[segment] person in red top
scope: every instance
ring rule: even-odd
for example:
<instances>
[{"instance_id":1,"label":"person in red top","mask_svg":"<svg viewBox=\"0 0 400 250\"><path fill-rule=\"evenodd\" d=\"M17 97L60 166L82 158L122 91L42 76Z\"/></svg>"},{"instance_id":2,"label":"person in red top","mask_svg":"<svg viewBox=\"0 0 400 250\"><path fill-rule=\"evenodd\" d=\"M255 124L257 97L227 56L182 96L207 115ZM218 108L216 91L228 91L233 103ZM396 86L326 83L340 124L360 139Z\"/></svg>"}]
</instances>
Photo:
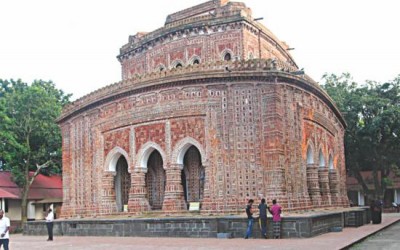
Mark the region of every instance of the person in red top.
<instances>
[{"instance_id":1,"label":"person in red top","mask_svg":"<svg viewBox=\"0 0 400 250\"><path fill-rule=\"evenodd\" d=\"M273 236L275 239L279 239L281 234L280 230L281 226L281 214L282 208L277 202L275 198L272 202L274 204L270 207L269 212L272 214L273 218Z\"/></svg>"}]
</instances>

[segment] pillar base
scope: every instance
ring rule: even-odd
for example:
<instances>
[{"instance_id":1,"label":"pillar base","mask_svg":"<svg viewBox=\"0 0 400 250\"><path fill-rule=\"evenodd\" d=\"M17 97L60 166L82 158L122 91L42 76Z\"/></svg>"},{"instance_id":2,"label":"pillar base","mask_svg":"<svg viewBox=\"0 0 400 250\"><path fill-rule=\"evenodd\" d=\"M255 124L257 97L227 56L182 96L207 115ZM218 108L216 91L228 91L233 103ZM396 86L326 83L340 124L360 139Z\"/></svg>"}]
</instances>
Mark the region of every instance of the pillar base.
<instances>
[{"instance_id":1,"label":"pillar base","mask_svg":"<svg viewBox=\"0 0 400 250\"><path fill-rule=\"evenodd\" d=\"M164 198L164 200L162 210L166 212L185 211L187 210L187 206L185 201L183 199L171 198Z\"/></svg>"},{"instance_id":2,"label":"pillar base","mask_svg":"<svg viewBox=\"0 0 400 250\"><path fill-rule=\"evenodd\" d=\"M148 200L145 198L133 198L128 201L128 212L133 213L138 213L151 210Z\"/></svg>"}]
</instances>

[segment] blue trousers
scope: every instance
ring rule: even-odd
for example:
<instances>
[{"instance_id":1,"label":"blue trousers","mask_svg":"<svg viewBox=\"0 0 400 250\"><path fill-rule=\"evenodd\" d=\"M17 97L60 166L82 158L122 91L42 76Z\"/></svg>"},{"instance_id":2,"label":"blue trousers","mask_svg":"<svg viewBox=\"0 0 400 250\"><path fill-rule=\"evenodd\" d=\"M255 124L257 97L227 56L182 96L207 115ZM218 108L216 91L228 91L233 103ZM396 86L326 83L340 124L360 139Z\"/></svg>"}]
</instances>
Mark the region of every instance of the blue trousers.
<instances>
[{"instance_id":1,"label":"blue trousers","mask_svg":"<svg viewBox=\"0 0 400 250\"><path fill-rule=\"evenodd\" d=\"M246 232L246 236L244 237L248 238L251 237L252 230L254 221L253 219L248 219L248 224Z\"/></svg>"},{"instance_id":2,"label":"blue trousers","mask_svg":"<svg viewBox=\"0 0 400 250\"><path fill-rule=\"evenodd\" d=\"M0 239L0 249L2 245L4 246L4 250L9 250L9 239Z\"/></svg>"},{"instance_id":3,"label":"blue trousers","mask_svg":"<svg viewBox=\"0 0 400 250\"><path fill-rule=\"evenodd\" d=\"M262 234L262 236L266 237L267 233L267 218L261 218L260 216L259 221L260 225Z\"/></svg>"},{"instance_id":4,"label":"blue trousers","mask_svg":"<svg viewBox=\"0 0 400 250\"><path fill-rule=\"evenodd\" d=\"M53 240L53 222L46 222L47 229L48 233L48 240Z\"/></svg>"}]
</instances>

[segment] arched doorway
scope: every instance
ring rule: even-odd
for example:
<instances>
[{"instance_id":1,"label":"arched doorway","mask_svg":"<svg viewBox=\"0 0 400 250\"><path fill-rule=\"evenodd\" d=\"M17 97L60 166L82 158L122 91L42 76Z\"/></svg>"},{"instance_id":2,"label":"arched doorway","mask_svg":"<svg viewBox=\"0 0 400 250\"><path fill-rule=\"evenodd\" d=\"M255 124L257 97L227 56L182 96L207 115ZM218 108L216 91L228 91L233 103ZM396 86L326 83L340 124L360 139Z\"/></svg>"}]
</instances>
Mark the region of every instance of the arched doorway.
<instances>
[{"instance_id":1,"label":"arched doorway","mask_svg":"<svg viewBox=\"0 0 400 250\"><path fill-rule=\"evenodd\" d=\"M190 202L197 202L201 201L203 197L204 187L205 172L201 162L201 156L199 150L195 146L191 146L186 152L184 156L183 162L184 166L182 172L182 183L184 191L185 201L189 203Z\"/></svg>"},{"instance_id":2,"label":"arched doorway","mask_svg":"<svg viewBox=\"0 0 400 250\"><path fill-rule=\"evenodd\" d=\"M330 155L329 158L329 170L332 171L334 170L334 165L332 155Z\"/></svg>"},{"instance_id":3,"label":"arched doorway","mask_svg":"<svg viewBox=\"0 0 400 250\"><path fill-rule=\"evenodd\" d=\"M150 154L147 165L148 170L146 176L146 181L148 200L152 210L158 210L162 209L162 206L164 198L166 178L165 172L163 166L163 162L162 158L160 154L156 149Z\"/></svg>"},{"instance_id":4,"label":"arched doorway","mask_svg":"<svg viewBox=\"0 0 400 250\"><path fill-rule=\"evenodd\" d=\"M314 162L313 150L312 150L311 146L308 146L307 151L307 164L313 164Z\"/></svg>"},{"instance_id":5,"label":"arched doorway","mask_svg":"<svg viewBox=\"0 0 400 250\"><path fill-rule=\"evenodd\" d=\"M224 56L224 61L231 61L231 54L230 53L226 53Z\"/></svg>"},{"instance_id":6,"label":"arched doorway","mask_svg":"<svg viewBox=\"0 0 400 250\"><path fill-rule=\"evenodd\" d=\"M126 157L120 156L117 162L116 167L116 174L114 180L114 184L116 199L117 211L120 212L124 211L124 205L128 205L129 195L129 190L131 186L131 179L130 175L128 171L128 164L125 158Z\"/></svg>"},{"instance_id":7,"label":"arched doorway","mask_svg":"<svg viewBox=\"0 0 400 250\"><path fill-rule=\"evenodd\" d=\"M325 158L321 149L319 152L319 167L323 169L325 168Z\"/></svg>"}]
</instances>

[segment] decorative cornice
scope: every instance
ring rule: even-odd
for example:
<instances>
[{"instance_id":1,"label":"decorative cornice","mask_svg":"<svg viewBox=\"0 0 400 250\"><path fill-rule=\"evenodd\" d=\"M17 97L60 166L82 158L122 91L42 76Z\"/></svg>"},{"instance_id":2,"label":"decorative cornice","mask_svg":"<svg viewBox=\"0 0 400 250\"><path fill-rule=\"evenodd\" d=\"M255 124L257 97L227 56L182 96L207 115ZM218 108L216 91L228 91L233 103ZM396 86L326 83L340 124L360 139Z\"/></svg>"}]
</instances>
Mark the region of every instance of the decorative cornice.
<instances>
[{"instance_id":1,"label":"decorative cornice","mask_svg":"<svg viewBox=\"0 0 400 250\"><path fill-rule=\"evenodd\" d=\"M66 106L63 110L62 115L58 118L57 122L62 123L75 116L81 113L117 99L136 94L141 93L178 86L193 85L203 85L218 82L253 81L263 82L267 81L282 82L295 85L307 90L313 93L324 101L333 111L341 122L344 127L346 127L345 121L331 99L323 89L314 81L306 75L300 76L292 74L297 69L281 61L268 59L268 60L253 59L246 61L235 61L231 62L221 61L187 66L181 68L149 73L103 87L77 100Z\"/></svg>"}]
</instances>

